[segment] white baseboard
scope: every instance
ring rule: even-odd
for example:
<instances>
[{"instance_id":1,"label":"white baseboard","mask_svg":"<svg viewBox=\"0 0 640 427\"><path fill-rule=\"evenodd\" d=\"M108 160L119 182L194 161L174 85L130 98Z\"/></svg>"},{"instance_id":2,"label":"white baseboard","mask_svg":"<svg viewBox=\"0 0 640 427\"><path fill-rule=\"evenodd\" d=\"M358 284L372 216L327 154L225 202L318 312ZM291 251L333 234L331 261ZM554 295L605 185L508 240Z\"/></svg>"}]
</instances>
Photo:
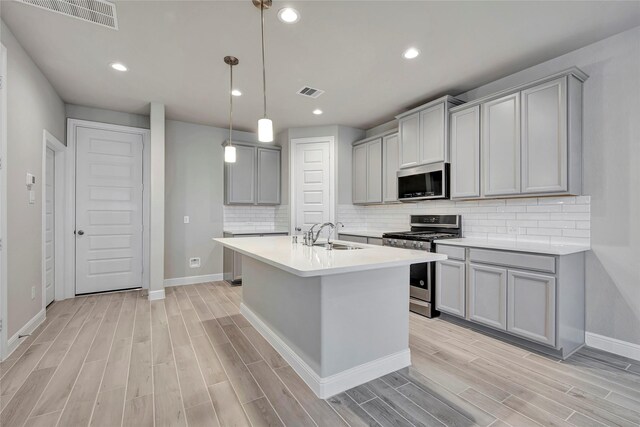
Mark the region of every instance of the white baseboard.
<instances>
[{"instance_id":1,"label":"white baseboard","mask_svg":"<svg viewBox=\"0 0 640 427\"><path fill-rule=\"evenodd\" d=\"M9 357L14 350L18 347L21 341L19 338L20 335L28 335L32 333L46 318L46 309L42 309L39 313L30 320L16 333L12 337L8 339L7 346L7 350L5 359Z\"/></svg>"},{"instance_id":2,"label":"white baseboard","mask_svg":"<svg viewBox=\"0 0 640 427\"><path fill-rule=\"evenodd\" d=\"M605 351L632 359L640 361L640 345L631 343L613 338L593 333L587 332L585 334L585 342L587 346Z\"/></svg>"},{"instance_id":3,"label":"white baseboard","mask_svg":"<svg viewBox=\"0 0 640 427\"><path fill-rule=\"evenodd\" d=\"M163 288L162 290L150 291L148 293L148 299L149 301L160 300L165 299L165 292Z\"/></svg>"},{"instance_id":4,"label":"white baseboard","mask_svg":"<svg viewBox=\"0 0 640 427\"><path fill-rule=\"evenodd\" d=\"M175 278L165 279L164 282L164 286L174 286L196 284L223 280L223 276L222 272L217 274L212 274L196 276L191 276Z\"/></svg>"},{"instance_id":5,"label":"white baseboard","mask_svg":"<svg viewBox=\"0 0 640 427\"><path fill-rule=\"evenodd\" d=\"M411 365L410 349L408 349L386 356L327 377L321 377L305 362L275 333L245 305L241 304L240 311L244 316L278 352L290 365L320 399L325 399L364 383Z\"/></svg>"}]
</instances>

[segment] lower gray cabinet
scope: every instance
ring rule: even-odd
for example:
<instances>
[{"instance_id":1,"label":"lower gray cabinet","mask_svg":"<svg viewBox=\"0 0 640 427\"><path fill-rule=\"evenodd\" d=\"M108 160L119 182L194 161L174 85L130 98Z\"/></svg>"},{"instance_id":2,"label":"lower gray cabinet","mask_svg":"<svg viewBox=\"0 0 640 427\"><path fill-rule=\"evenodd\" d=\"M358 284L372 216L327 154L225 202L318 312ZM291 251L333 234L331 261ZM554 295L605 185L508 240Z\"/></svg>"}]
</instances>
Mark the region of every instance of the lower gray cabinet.
<instances>
[{"instance_id":1,"label":"lower gray cabinet","mask_svg":"<svg viewBox=\"0 0 640 427\"><path fill-rule=\"evenodd\" d=\"M469 319L496 329L507 330L507 269L504 268L482 265L471 263L469 266L469 285L468 289L469 305Z\"/></svg>"},{"instance_id":2,"label":"lower gray cabinet","mask_svg":"<svg viewBox=\"0 0 640 427\"><path fill-rule=\"evenodd\" d=\"M514 270L509 270L508 277L508 304L509 308L507 320L507 331L531 340L550 345L555 345L556 338L555 334L556 324L556 278L548 275Z\"/></svg>"},{"instance_id":3,"label":"lower gray cabinet","mask_svg":"<svg viewBox=\"0 0 640 427\"><path fill-rule=\"evenodd\" d=\"M436 308L441 311L454 315L462 317L466 317L466 300L465 261L448 260L436 262Z\"/></svg>"}]
</instances>

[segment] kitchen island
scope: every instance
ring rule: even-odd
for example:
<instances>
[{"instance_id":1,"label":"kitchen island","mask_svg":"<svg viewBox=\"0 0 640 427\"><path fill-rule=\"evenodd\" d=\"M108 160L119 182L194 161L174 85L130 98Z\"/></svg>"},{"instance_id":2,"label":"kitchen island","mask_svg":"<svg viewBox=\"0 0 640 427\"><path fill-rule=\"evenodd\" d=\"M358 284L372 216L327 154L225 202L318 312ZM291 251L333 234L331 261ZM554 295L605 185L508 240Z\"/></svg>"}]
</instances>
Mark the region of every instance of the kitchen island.
<instances>
[{"instance_id":1,"label":"kitchen island","mask_svg":"<svg viewBox=\"0 0 640 427\"><path fill-rule=\"evenodd\" d=\"M243 255L243 301L240 311L247 319L283 357L320 398L326 398L407 366L411 364L408 336L409 264L445 260L447 255L426 252L336 241L344 247L328 250L322 245L310 247L299 243L292 243L291 237L263 237L242 239L218 238L212 240Z\"/></svg>"}]
</instances>

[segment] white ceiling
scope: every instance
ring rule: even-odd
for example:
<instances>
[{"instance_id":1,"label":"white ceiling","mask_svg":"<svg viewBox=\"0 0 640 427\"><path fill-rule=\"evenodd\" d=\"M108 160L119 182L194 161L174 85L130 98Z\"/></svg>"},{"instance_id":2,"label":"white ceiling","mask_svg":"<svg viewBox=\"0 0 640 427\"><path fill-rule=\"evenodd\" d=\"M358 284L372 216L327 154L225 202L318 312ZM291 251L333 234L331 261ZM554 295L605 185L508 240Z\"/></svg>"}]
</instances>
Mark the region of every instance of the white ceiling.
<instances>
[{"instance_id":1,"label":"white ceiling","mask_svg":"<svg viewBox=\"0 0 640 427\"><path fill-rule=\"evenodd\" d=\"M368 128L392 118L396 114L429 99L448 93L454 95L620 32L640 24L640 2L588 1L472 2L382 1L274 1L274 7L266 13L267 71L268 108L277 130L308 125L337 124ZM117 1L118 32L12 1L2 1L2 18L51 82L65 102L136 113L148 113L148 101L165 102L167 118L224 127L228 125L228 69L222 57L232 54L240 59L233 76L244 96L235 99L234 121L239 129L253 131L262 113L259 12L248 0L228 1ZM301 20L295 24L284 24L277 19L277 9L291 5L301 12ZM319 99L308 99L295 94L304 84L327 91ZM421 49L421 55L410 62L400 54L410 45ZM120 74L107 66L114 61L124 62L131 71ZM321 117L311 114L316 107L325 111Z\"/></svg>"}]
</instances>

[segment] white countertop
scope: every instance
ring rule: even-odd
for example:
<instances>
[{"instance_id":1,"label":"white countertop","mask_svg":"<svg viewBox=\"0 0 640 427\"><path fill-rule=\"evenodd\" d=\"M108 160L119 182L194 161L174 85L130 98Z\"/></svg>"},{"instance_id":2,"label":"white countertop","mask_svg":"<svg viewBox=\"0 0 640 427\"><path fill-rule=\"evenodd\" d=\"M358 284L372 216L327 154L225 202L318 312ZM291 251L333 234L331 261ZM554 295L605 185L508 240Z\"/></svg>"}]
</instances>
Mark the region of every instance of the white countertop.
<instances>
[{"instance_id":1,"label":"white countertop","mask_svg":"<svg viewBox=\"0 0 640 427\"><path fill-rule=\"evenodd\" d=\"M519 242L507 240L494 240L471 238L461 238L459 239L449 239L437 240L436 243L445 245L505 250L520 252L537 253L551 255L567 255L586 251L590 250L590 246L586 245L570 244L562 245L526 242Z\"/></svg>"},{"instance_id":2,"label":"white countertop","mask_svg":"<svg viewBox=\"0 0 640 427\"><path fill-rule=\"evenodd\" d=\"M364 248L356 250L327 250L320 246L308 247L301 243L293 244L290 236L275 236L273 237L248 237L240 239L232 238L214 238L213 240L233 250L293 274L303 277L308 277L361 271L401 266L424 262L431 262L447 259L446 255L412 250L337 241L336 242Z\"/></svg>"}]
</instances>

